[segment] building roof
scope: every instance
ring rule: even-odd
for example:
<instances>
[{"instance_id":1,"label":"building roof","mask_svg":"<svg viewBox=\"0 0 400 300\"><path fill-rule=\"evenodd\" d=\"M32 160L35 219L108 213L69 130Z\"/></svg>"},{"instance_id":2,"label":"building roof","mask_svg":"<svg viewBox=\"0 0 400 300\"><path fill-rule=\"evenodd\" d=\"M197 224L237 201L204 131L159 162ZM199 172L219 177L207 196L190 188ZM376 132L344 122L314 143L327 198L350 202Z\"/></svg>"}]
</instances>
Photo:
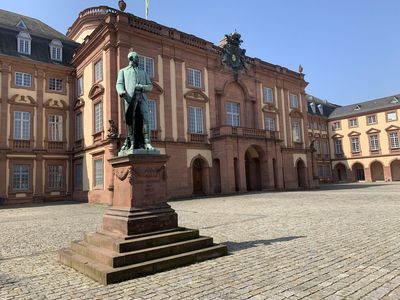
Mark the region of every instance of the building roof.
<instances>
[{"instance_id":1,"label":"building roof","mask_svg":"<svg viewBox=\"0 0 400 300\"><path fill-rule=\"evenodd\" d=\"M5 55L17 57L35 61L39 61L59 65L70 66L70 62L74 51L79 44L70 39L44 23L38 20L0 9L0 55ZM17 51L17 36L22 30L29 33L31 37L31 55L22 54ZM54 39L61 40L63 49L62 62L53 60L50 57L50 51L49 44Z\"/></svg>"},{"instance_id":2,"label":"building roof","mask_svg":"<svg viewBox=\"0 0 400 300\"><path fill-rule=\"evenodd\" d=\"M307 111L309 115L312 115L321 117L328 118L333 111L340 106L329 102L326 100L324 100L308 94L307 96L306 94L307 106Z\"/></svg>"},{"instance_id":3,"label":"building roof","mask_svg":"<svg viewBox=\"0 0 400 300\"><path fill-rule=\"evenodd\" d=\"M344 106L336 108L329 116L329 118L337 118L350 116L354 115L365 114L378 110L385 109L389 109L393 107L397 107L400 106L400 94L396 94L398 95L394 95L382 98L376 99Z\"/></svg>"}]
</instances>

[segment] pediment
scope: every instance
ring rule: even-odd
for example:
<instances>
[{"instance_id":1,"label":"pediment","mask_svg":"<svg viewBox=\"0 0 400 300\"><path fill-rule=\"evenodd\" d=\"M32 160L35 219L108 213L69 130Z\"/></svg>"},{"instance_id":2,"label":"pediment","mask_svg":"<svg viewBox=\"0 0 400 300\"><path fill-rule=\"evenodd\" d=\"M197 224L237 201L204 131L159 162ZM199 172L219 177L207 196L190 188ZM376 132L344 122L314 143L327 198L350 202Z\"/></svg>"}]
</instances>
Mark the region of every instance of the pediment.
<instances>
[{"instance_id":1,"label":"pediment","mask_svg":"<svg viewBox=\"0 0 400 300\"><path fill-rule=\"evenodd\" d=\"M344 136L340 134L336 134L332 136L333 139L337 139L345 137Z\"/></svg>"},{"instance_id":2,"label":"pediment","mask_svg":"<svg viewBox=\"0 0 400 300\"><path fill-rule=\"evenodd\" d=\"M303 114L299 111L301 110L296 109L292 109L289 114L291 116L289 117L296 118L303 118Z\"/></svg>"},{"instance_id":3,"label":"pediment","mask_svg":"<svg viewBox=\"0 0 400 300\"><path fill-rule=\"evenodd\" d=\"M395 125L392 125L384 129L387 131L391 131L400 130L400 127Z\"/></svg>"},{"instance_id":4,"label":"pediment","mask_svg":"<svg viewBox=\"0 0 400 300\"><path fill-rule=\"evenodd\" d=\"M319 133L315 133L314 135L317 139L318 138L321 136Z\"/></svg>"},{"instance_id":5,"label":"pediment","mask_svg":"<svg viewBox=\"0 0 400 300\"><path fill-rule=\"evenodd\" d=\"M327 134L322 134L321 137L324 138L328 138Z\"/></svg>"},{"instance_id":6,"label":"pediment","mask_svg":"<svg viewBox=\"0 0 400 300\"><path fill-rule=\"evenodd\" d=\"M374 134L382 132L381 131L381 130L374 128L372 128L367 131L365 132L368 134Z\"/></svg>"},{"instance_id":7,"label":"pediment","mask_svg":"<svg viewBox=\"0 0 400 300\"><path fill-rule=\"evenodd\" d=\"M350 137L355 136L359 136L362 134L359 132L355 131L351 131L348 135Z\"/></svg>"},{"instance_id":8,"label":"pediment","mask_svg":"<svg viewBox=\"0 0 400 300\"><path fill-rule=\"evenodd\" d=\"M36 102L33 97L29 96L22 95L18 94L14 94L9 100L8 103L15 104L29 105L32 106L36 105Z\"/></svg>"},{"instance_id":9,"label":"pediment","mask_svg":"<svg viewBox=\"0 0 400 300\"><path fill-rule=\"evenodd\" d=\"M164 91L159 84L158 84L154 81L152 81L153 88L150 93L160 94L160 95L164 93Z\"/></svg>"},{"instance_id":10,"label":"pediment","mask_svg":"<svg viewBox=\"0 0 400 300\"><path fill-rule=\"evenodd\" d=\"M192 100L196 101L207 102L209 101L209 99L206 94L203 91L196 89L192 90L191 90L185 93L184 98L188 100Z\"/></svg>"},{"instance_id":11,"label":"pediment","mask_svg":"<svg viewBox=\"0 0 400 300\"><path fill-rule=\"evenodd\" d=\"M278 110L274 105L270 104L265 104L262 109L263 112L267 112L276 113L278 112Z\"/></svg>"},{"instance_id":12,"label":"pediment","mask_svg":"<svg viewBox=\"0 0 400 300\"><path fill-rule=\"evenodd\" d=\"M44 103L44 107L48 108L59 109L67 109L68 107L67 103L63 100L49 99Z\"/></svg>"},{"instance_id":13,"label":"pediment","mask_svg":"<svg viewBox=\"0 0 400 300\"><path fill-rule=\"evenodd\" d=\"M92 99L92 100L97 98L103 94L104 94L104 87L100 84L98 83L93 85L89 92L89 98Z\"/></svg>"},{"instance_id":14,"label":"pediment","mask_svg":"<svg viewBox=\"0 0 400 300\"><path fill-rule=\"evenodd\" d=\"M85 101L83 99L79 98L77 99L76 100L74 104L74 110L78 109L84 106L85 105Z\"/></svg>"}]
</instances>

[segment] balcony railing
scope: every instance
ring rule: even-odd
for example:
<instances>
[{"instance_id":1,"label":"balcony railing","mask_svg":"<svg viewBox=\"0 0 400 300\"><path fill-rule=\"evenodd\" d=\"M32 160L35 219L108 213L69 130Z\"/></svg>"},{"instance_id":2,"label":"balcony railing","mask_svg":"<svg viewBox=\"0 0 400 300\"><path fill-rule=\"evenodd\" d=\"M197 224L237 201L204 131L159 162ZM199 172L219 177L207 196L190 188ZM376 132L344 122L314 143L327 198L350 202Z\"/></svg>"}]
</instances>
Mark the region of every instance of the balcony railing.
<instances>
[{"instance_id":1,"label":"balcony railing","mask_svg":"<svg viewBox=\"0 0 400 300\"><path fill-rule=\"evenodd\" d=\"M188 137L189 142L198 143L206 143L208 142L208 138L207 134L190 133L189 132Z\"/></svg>"},{"instance_id":2,"label":"balcony railing","mask_svg":"<svg viewBox=\"0 0 400 300\"><path fill-rule=\"evenodd\" d=\"M12 140L13 148L16 150L29 150L31 147L31 141L29 140Z\"/></svg>"},{"instance_id":3,"label":"balcony railing","mask_svg":"<svg viewBox=\"0 0 400 300\"><path fill-rule=\"evenodd\" d=\"M51 150L64 150L64 148L65 142L61 141L48 141L47 144L48 149Z\"/></svg>"},{"instance_id":4,"label":"balcony railing","mask_svg":"<svg viewBox=\"0 0 400 300\"><path fill-rule=\"evenodd\" d=\"M260 129L240 127L225 126L221 126L221 127L211 129L211 137L213 138L221 136L239 136L255 138L262 138L275 139L279 138L279 132L277 131L272 131Z\"/></svg>"}]
</instances>

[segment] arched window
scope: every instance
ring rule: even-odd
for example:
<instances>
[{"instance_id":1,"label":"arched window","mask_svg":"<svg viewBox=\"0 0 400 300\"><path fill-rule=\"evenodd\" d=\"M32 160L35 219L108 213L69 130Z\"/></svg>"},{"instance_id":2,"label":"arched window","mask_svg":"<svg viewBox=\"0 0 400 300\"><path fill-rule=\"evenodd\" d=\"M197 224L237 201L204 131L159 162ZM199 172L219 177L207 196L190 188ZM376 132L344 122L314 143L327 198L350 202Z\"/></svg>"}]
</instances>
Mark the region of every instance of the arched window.
<instances>
[{"instance_id":1,"label":"arched window","mask_svg":"<svg viewBox=\"0 0 400 300\"><path fill-rule=\"evenodd\" d=\"M18 53L26 54L30 55L31 53L31 37L28 32L24 31L21 31L17 36L17 45Z\"/></svg>"},{"instance_id":2,"label":"arched window","mask_svg":"<svg viewBox=\"0 0 400 300\"><path fill-rule=\"evenodd\" d=\"M50 44L50 56L52 60L62 61L62 50L63 46L60 40L54 39L53 39Z\"/></svg>"}]
</instances>

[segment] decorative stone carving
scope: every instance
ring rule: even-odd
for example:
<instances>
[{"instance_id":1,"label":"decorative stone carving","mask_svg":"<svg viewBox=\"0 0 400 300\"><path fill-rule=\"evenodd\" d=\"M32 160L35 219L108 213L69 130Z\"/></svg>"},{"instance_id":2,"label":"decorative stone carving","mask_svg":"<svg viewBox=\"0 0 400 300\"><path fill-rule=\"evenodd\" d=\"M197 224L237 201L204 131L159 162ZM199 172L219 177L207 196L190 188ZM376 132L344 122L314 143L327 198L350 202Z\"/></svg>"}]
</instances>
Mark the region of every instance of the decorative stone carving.
<instances>
[{"instance_id":1,"label":"decorative stone carving","mask_svg":"<svg viewBox=\"0 0 400 300\"><path fill-rule=\"evenodd\" d=\"M231 68L234 73L234 77L237 82L238 79L238 72L246 68L246 54L245 56L246 51L245 49L241 49L240 46L243 41L241 40L241 36L238 32L234 32L226 35L225 36L221 44L222 48L222 56L221 60L223 64Z\"/></svg>"},{"instance_id":2,"label":"decorative stone carving","mask_svg":"<svg viewBox=\"0 0 400 300\"><path fill-rule=\"evenodd\" d=\"M84 106L85 105L85 101L83 99L79 98L75 101L74 106L74 110L78 109Z\"/></svg>"},{"instance_id":3,"label":"decorative stone carving","mask_svg":"<svg viewBox=\"0 0 400 300\"><path fill-rule=\"evenodd\" d=\"M8 103L13 104L22 104L31 106L35 106L37 104L33 97L29 96L19 95L21 94L15 94L9 99Z\"/></svg>"},{"instance_id":4,"label":"decorative stone carving","mask_svg":"<svg viewBox=\"0 0 400 300\"><path fill-rule=\"evenodd\" d=\"M89 92L89 98L92 99L92 100L97 98L103 94L104 94L104 88L101 84L97 83L93 85Z\"/></svg>"},{"instance_id":5,"label":"decorative stone carving","mask_svg":"<svg viewBox=\"0 0 400 300\"><path fill-rule=\"evenodd\" d=\"M118 128L115 123L114 120L109 120L110 127L109 125L108 131L107 138L112 139L118 138L119 137Z\"/></svg>"},{"instance_id":6,"label":"decorative stone carving","mask_svg":"<svg viewBox=\"0 0 400 300\"><path fill-rule=\"evenodd\" d=\"M193 90L191 90L185 93L184 98L188 100L192 100L196 101L207 102L209 101L209 99L206 94L203 91L195 89Z\"/></svg>"}]
</instances>

